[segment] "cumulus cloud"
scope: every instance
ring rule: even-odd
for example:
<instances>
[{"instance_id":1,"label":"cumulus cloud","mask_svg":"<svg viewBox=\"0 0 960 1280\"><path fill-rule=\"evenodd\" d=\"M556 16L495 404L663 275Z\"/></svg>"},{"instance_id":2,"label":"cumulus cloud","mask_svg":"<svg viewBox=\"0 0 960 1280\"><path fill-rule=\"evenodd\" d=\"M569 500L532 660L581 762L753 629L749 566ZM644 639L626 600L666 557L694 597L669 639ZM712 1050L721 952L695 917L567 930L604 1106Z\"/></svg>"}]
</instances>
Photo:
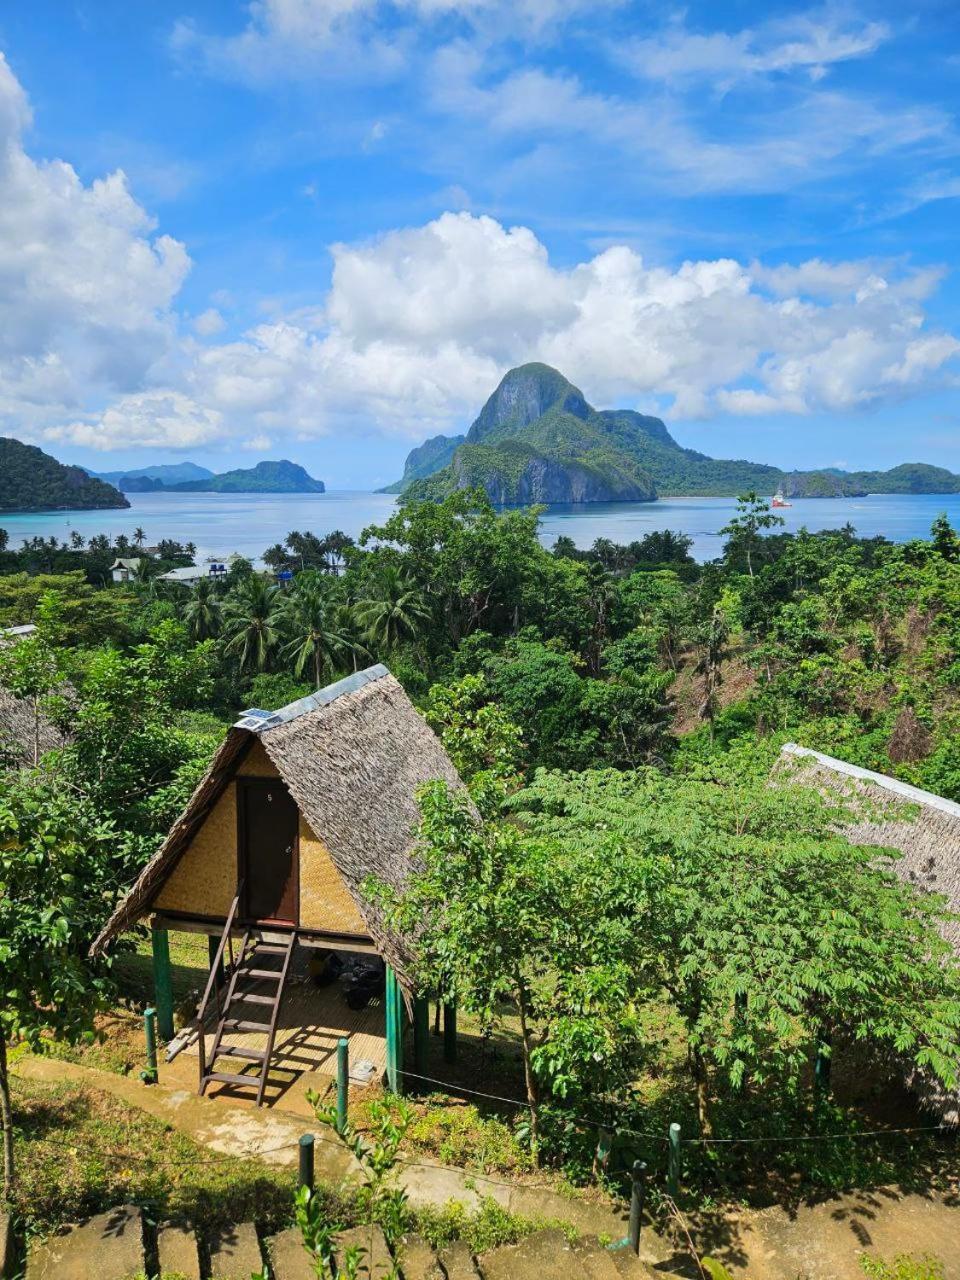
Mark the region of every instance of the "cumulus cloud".
<instances>
[{"instance_id":1,"label":"cumulus cloud","mask_svg":"<svg viewBox=\"0 0 960 1280\"><path fill-rule=\"evenodd\" d=\"M96 420L73 424L63 432L71 441L184 445L226 438L380 431L415 439L468 422L507 367L528 360L543 360L563 370L597 404L661 408L676 417L852 411L929 388L952 375L960 343L948 333L925 329L923 305L938 277L873 261L828 264L817 260L773 269L726 259L691 261L672 269L647 265L635 249L616 245L572 267L556 267L533 231L465 213L448 213L424 226L392 232L368 243L335 246L332 287L317 311L258 326L234 342L192 348L181 392L128 397Z\"/></svg>"},{"instance_id":2,"label":"cumulus cloud","mask_svg":"<svg viewBox=\"0 0 960 1280\"><path fill-rule=\"evenodd\" d=\"M181 392L168 389L138 393L122 397L99 415L48 429L43 433L46 439L66 442L103 451L127 447L186 449L219 442L229 435L223 416L215 407L199 404Z\"/></svg>"},{"instance_id":3,"label":"cumulus cloud","mask_svg":"<svg viewBox=\"0 0 960 1280\"><path fill-rule=\"evenodd\" d=\"M170 307L190 267L184 245L168 236L155 234L154 223L130 193L122 171L85 185L70 165L58 160L39 164L25 152L21 135L30 117L26 96L0 53L0 301L0 419L27 432L48 418L52 408L79 408L94 391L106 394L135 390L176 338Z\"/></svg>"}]
</instances>

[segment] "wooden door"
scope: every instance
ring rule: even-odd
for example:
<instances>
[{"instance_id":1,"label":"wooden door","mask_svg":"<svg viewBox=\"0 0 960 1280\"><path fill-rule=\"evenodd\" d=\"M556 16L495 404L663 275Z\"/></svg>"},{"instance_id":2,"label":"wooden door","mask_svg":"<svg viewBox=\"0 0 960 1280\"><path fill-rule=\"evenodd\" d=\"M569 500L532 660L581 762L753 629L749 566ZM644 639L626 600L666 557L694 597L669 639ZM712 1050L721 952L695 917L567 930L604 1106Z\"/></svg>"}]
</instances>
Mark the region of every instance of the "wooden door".
<instances>
[{"instance_id":1,"label":"wooden door","mask_svg":"<svg viewBox=\"0 0 960 1280\"><path fill-rule=\"evenodd\" d=\"M283 782L278 779L242 779L238 780L239 873L244 882L244 916L246 920L298 925L299 890L298 808Z\"/></svg>"}]
</instances>

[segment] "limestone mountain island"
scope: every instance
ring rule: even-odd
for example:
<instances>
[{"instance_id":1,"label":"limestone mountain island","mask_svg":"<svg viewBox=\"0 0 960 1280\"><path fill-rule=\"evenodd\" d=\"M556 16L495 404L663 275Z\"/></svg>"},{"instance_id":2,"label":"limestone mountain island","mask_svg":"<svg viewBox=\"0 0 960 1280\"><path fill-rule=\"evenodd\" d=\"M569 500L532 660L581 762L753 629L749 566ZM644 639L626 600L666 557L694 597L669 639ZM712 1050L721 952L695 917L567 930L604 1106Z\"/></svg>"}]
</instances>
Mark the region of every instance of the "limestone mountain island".
<instances>
[{"instance_id":1,"label":"limestone mountain island","mask_svg":"<svg viewBox=\"0 0 960 1280\"><path fill-rule=\"evenodd\" d=\"M960 476L924 463L907 463L887 471L785 471L770 465L741 460L720 460L678 445L661 419L629 410L595 410L561 373L543 363L529 363L510 370L488 400L465 436L435 436L409 453L402 479L387 489L408 499L439 498L456 489L482 487L496 504L652 501L659 496L735 496L751 489L766 495L781 489L787 497L847 497L878 493L952 493L960 491Z\"/></svg>"}]
</instances>

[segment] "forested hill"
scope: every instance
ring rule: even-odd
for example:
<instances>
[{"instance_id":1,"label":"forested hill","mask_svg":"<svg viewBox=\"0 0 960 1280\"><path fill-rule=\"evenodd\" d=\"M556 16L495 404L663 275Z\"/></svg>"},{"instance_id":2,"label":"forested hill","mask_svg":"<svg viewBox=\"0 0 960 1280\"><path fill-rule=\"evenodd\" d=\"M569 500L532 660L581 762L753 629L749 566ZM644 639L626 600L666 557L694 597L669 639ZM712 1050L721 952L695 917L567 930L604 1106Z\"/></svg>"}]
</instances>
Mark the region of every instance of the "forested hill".
<instances>
[{"instance_id":1,"label":"forested hill","mask_svg":"<svg viewBox=\"0 0 960 1280\"><path fill-rule=\"evenodd\" d=\"M388 489L411 498L437 498L458 488L481 487L498 503L645 500L661 496L734 496L749 490L770 494L781 486L788 497L842 497L878 493L947 493L960 491L960 476L923 463L904 464L886 472L790 471L752 461L715 459L677 444L661 419L629 410L595 410L562 374L546 365L533 363L510 370L486 403L465 437L434 437L409 454L402 479Z\"/></svg>"},{"instance_id":2,"label":"forested hill","mask_svg":"<svg viewBox=\"0 0 960 1280\"><path fill-rule=\"evenodd\" d=\"M261 462L252 468L234 470L204 478L173 484L167 484L162 487L168 491L186 492L286 493L325 492L325 483L310 476L303 467L287 460Z\"/></svg>"},{"instance_id":3,"label":"forested hill","mask_svg":"<svg viewBox=\"0 0 960 1280\"><path fill-rule=\"evenodd\" d=\"M61 463L35 446L27 445L13 438L0 437L0 512L124 508L131 504L113 485L88 475L82 468Z\"/></svg>"}]
</instances>

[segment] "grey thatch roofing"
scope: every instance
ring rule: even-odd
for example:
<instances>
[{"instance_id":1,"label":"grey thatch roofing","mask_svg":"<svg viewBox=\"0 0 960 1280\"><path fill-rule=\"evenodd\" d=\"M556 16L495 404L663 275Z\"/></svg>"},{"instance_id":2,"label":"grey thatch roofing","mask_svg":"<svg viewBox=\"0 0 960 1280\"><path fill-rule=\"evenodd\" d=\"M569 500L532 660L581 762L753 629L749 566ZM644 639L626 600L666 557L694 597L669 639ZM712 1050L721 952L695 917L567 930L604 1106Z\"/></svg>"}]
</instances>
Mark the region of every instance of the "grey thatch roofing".
<instances>
[{"instance_id":1,"label":"grey thatch roofing","mask_svg":"<svg viewBox=\"0 0 960 1280\"><path fill-rule=\"evenodd\" d=\"M855 819L840 828L850 843L896 849L902 856L891 864L896 874L906 882L945 897L951 910L960 913L960 804L878 773L854 766L822 753L788 743L782 749L782 759L802 764L807 779L864 799L868 802ZM907 1064L906 1081L924 1107L940 1116L942 1124L960 1124L960 1096L956 1090L948 1091L931 1076ZM941 926L942 935L960 955L960 920L949 920Z\"/></svg>"},{"instance_id":2,"label":"grey thatch roofing","mask_svg":"<svg viewBox=\"0 0 960 1280\"><path fill-rule=\"evenodd\" d=\"M782 747L782 756L805 763L805 771L811 779L865 798L870 804L851 822L843 826L843 833L852 844L895 848L902 856L892 867L902 879L921 888L944 895L953 911L960 911L960 804L878 773L863 769L832 757L791 743ZM943 933L960 955L960 920L945 923Z\"/></svg>"},{"instance_id":3,"label":"grey thatch roofing","mask_svg":"<svg viewBox=\"0 0 960 1280\"><path fill-rule=\"evenodd\" d=\"M15 765L33 766L34 762L35 732L39 728L39 754L62 747L66 740L58 728L41 711L39 725L35 725L35 712L32 699L19 699L7 690L0 688L0 762L12 760ZM0 648L6 648L34 634L37 629L32 623L18 626L0 628Z\"/></svg>"},{"instance_id":4,"label":"grey thatch roofing","mask_svg":"<svg viewBox=\"0 0 960 1280\"><path fill-rule=\"evenodd\" d=\"M367 876L375 876L400 889L405 884L413 866L413 836L420 816L414 793L422 783L441 778L453 786L462 785L450 758L386 667L378 665L336 683L275 713L250 710L230 729L182 816L119 906L94 944L94 952L148 911L157 893L234 772L251 742L258 740L279 772L313 831L325 843L381 954L393 965L408 992L411 988L408 947L385 928L380 911L364 897L362 889Z\"/></svg>"},{"instance_id":5,"label":"grey thatch roofing","mask_svg":"<svg viewBox=\"0 0 960 1280\"><path fill-rule=\"evenodd\" d=\"M0 689L0 758L12 759L15 765L33 766L34 762L35 730L35 711L31 700L17 698L7 690ZM65 738L53 723L41 712L39 718L39 754L64 746Z\"/></svg>"}]
</instances>

